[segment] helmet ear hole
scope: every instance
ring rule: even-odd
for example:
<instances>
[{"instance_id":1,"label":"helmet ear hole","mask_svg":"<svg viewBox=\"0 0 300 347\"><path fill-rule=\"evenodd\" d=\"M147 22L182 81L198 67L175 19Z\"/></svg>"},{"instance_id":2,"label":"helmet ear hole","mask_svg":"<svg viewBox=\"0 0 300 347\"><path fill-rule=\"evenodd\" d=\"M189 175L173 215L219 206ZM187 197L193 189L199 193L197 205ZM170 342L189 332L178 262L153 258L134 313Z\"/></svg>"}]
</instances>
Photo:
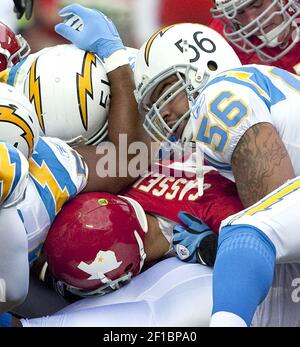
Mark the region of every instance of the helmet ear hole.
<instances>
[{"instance_id":1,"label":"helmet ear hole","mask_svg":"<svg viewBox=\"0 0 300 347\"><path fill-rule=\"evenodd\" d=\"M214 61L208 61L207 64L208 69L211 71L216 71L218 68L218 66L216 62Z\"/></svg>"}]
</instances>

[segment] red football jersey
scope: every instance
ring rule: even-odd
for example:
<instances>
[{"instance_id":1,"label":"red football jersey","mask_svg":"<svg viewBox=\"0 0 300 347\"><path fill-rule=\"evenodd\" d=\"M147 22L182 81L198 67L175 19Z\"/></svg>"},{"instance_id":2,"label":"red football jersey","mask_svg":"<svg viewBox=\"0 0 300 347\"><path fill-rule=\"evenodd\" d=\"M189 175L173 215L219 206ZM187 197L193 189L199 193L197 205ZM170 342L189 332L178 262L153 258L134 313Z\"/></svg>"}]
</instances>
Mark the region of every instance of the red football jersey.
<instances>
[{"instance_id":1,"label":"red football jersey","mask_svg":"<svg viewBox=\"0 0 300 347\"><path fill-rule=\"evenodd\" d=\"M134 199L139 202L145 211L156 215L160 215L174 221L179 222L178 215L179 211L185 211L203 220L214 232L218 233L221 221L229 216L238 212L243 209L242 204L239 199L235 184L222 176L217 171L213 170L206 173L204 177L204 192L203 196L199 197L198 192L197 179L195 174L182 172L182 177L178 177L178 170L176 175L166 175L155 172L148 172L148 174L136 182L133 186L126 190L123 194Z\"/></svg>"},{"instance_id":2,"label":"red football jersey","mask_svg":"<svg viewBox=\"0 0 300 347\"><path fill-rule=\"evenodd\" d=\"M300 75L300 40L294 48L280 59L276 61L271 63L270 65L276 66L297 74ZM232 44L232 46L240 59L243 65L248 64L264 64L258 57L256 53L247 54L240 50ZM224 26L222 22L216 19L212 19L209 24L210 27L218 32L223 35ZM276 56L277 51L279 53L282 51L277 47L273 48L269 48L269 52ZM252 43L256 43L254 41L256 38L255 37ZM258 38L258 42L260 42Z\"/></svg>"}]
</instances>

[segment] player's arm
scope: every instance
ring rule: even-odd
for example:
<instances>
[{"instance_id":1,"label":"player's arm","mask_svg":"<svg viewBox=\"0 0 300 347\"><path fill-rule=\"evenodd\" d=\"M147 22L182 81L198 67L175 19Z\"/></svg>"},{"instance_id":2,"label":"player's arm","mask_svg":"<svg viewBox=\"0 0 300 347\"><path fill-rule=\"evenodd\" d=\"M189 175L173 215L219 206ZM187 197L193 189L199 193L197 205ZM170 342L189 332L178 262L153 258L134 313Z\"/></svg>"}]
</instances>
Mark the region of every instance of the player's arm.
<instances>
[{"instance_id":1,"label":"player's arm","mask_svg":"<svg viewBox=\"0 0 300 347\"><path fill-rule=\"evenodd\" d=\"M148 167L148 162L147 158L143 161L144 167L141 166L138 171L130 172L128 166L135 154L128 154L128 147L135 142L140 142L142 147L148 156L149 154L147 143L148 139L142 127L142 117L138 114L137 107L133 92L134 88L134 84L131 70L128 64L116 69L108 73L111 91L111 102L109 118L108 139L109 143L103 143L97 146L81 146L76 149L83 157L88 166L89 172L89 178L85 191L107 191L111 193L117 193L135 181ZM113 174L105 177L101 176L103 172L108 172L107 166L112 164L113 170ZM107 161L113 161L113 163Z\"/></svg>"},{"instance_id":2,"label":"player's arm","mask_svg":"<svg viewBox=\"0 0 300 347\"><path fill-rule=\"evenodd\" d=\"M286 149L282 141L275 128L269 123L258 123L247 130L240 140L234 150L231 161L232 169L240 198L244 206L247 207L253 204L274 190L288 180L295 176L292 164Z\"/></svg>"},{"instance_id":3,"label":"player's arm","mask_svg":"<svg viewBox=\"0 0 300 347\"><path fill-rule=\"evenodd\" d=\"M151 214L147 213L148 231L145 235L144 246L146 257L145 262L146 264L160 259L168 252L170 248L170 244L165 237L162 232L159 225L157 218Z\"/></svg>"},{"instance_id":4,"label":"player's arm","mask_svg":"<svg viewBox=\"0 0 300 347\"><path fill-rule=\"evenodd\" d=\"M103 177L99 177L99 172L105 172L105 167L101 168L103 155L100 144L98 151L93 147L79 147L78 152L84 157L89 169L89 180L85 191L108 191L114 193L118 192L134 181L147 166L148 162L146 162L145 168L140 168L139 172L127 172L128 164L134 155L127 155L129 146L135 142L143 142L147 159L150 142L142 126L142 118L138 113L137 106L133 92L135 88L133 78L133 74L128 63L128 59L126 51L121 39L113 23L104 15L98 11L89 9L76 4L65 7L59 14L66 18L67 23L60 23L55 28L57 32L78 46L79 48L93 52L101 59L104 64L110 84L111 90L111 102L108 122L109 122L108 140L113 144L116 152L113 158L116 174ZM126 142L120 143L120 134L126 135ZM73 23L81 23L83 24L68 25L74 19ZM126 157L118 155L122 151Z\"/></svg>"}]
</instances>

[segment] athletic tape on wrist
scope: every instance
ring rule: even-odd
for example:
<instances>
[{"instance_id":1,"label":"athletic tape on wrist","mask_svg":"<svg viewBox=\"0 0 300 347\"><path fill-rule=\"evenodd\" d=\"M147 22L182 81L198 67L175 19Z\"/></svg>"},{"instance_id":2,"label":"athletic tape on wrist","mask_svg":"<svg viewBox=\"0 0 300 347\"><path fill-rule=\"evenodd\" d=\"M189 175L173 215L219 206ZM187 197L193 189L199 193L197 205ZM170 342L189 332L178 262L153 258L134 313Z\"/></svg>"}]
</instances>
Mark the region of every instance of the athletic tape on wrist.
<instances>
[{"instance_id":1,"label":"athletic tape on wrist","mask_svg":"<svg viewBox=\"0 0 300 347\"><path fill-rule=\"evenodd\" d=\"M127 53L125 49L123 49L115 52L107 58L104 58L104 61L103 61L106 72L108 73L112 71L121 66L129 64L128 54Z\"/></svg>"}]
</instances>

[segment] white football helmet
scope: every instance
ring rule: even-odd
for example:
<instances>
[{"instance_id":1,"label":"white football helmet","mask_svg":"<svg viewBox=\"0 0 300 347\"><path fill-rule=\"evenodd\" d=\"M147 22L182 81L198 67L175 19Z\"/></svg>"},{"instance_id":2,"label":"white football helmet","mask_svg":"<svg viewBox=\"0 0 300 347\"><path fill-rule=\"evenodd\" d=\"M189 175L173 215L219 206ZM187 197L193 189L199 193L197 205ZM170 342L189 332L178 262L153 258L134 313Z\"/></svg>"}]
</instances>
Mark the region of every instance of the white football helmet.
<instances>
[{"instance_id":1,"label":"white football helmet","mask_svg":"<svg viewBox=\"0 0 300 347\"><path fill-rule=\"evenodd\" d=\"M39 120L40 130L40 134L53 137L57 137L63 140L72 146L76 146L80 144L98 144L106 137L108 125L107 118L110 101L110 88L106 73L102 63L94 54L81 50L73 45L59 45L50 48L38 55L31 65L24 81L24 92L34 107Z\"/></svg>"},{"instance_id":2,"label":"white football helmet","mask_svg":"<svg viewBox=\"0 0 300 347\"><path fill-rule=\"evenodd\" d=\"M11 144L15 147L28 159L31 155L35 147L38 140L39 132L38 120L31 104L25 96L15 88L9 85L0 82L0 141Z\"/></svg>"},{"instance_id":3,"label":"white football helmet","mask_svg":"<svg viewBox=\"0 0 300 347\"><path fill-rule=\"evenodd\" d=\"M211 11L214 18L221 20L224 24L224 34L226 38L240 50L248 54L256 52L260 60L267 63L273 62L279 59L289 52L299 41L300 30L299 29L300 4L299 0L256 0L260 5L259 14L256 18L246 25L242 26L237 17L238 13L251 5L255 6L255 1L251 0L215 0L215 6ZM292 37L286 42L279 41L280 36L286 37L287 34ZM280 24L272 28L275 24L280 18ZM278 47L275 50L270 48Z\"/></svg>"},{"instance_id":4,"label":"white football helmet","mask_svg":"<svg viewBox=\"0 0 300 347\"><path fill-rule=\"evenodd\" d=\"M139 107L139 111L145 116L144 127L153 139L160 142L165 141L175 149L178 145L173 143L173 136L182 122L187 122L180 138L181 142L189 142L192 138L192 127L189 119L191 106L194 100L212 77L221 72L241 65L239 58L223 37L209 27L199 24L184 23L166 27L155 33L140 49L137 58L135 69L135 79L136 87L135 94ZM186 92L189 103L189 110L178 119L175 124L168 126L161 113L164 107L182 91ZM177 75L178 81L165 90L155 103L150 104L150 97L158 84L172 75Z\"/></svg>"}]
</instances>

